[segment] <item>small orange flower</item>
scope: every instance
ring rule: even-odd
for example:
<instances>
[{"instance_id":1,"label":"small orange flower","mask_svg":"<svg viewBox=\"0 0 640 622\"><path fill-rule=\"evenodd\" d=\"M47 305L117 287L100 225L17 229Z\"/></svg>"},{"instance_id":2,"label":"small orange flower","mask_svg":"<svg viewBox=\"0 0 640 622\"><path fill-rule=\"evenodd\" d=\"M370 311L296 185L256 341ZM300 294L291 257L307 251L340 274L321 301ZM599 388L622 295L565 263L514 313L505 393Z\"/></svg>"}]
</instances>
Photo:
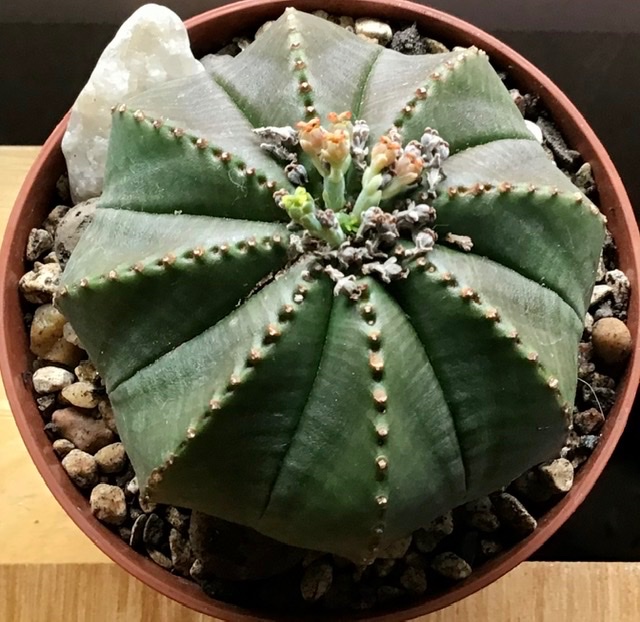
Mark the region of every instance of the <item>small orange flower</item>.
<instances>
[{"instance_id":1,"label":"small orange flower","mask_svg":"<svg viewBox=\"0 0 640 622\"><path fill-rule=\"evenodd\" d=\"M401 151L401 145L398 143L393 141L387 136L383 135L372 149L371 153L372 159L371 165L378 171L390 166L395 162Z\"/></svg>"},{"instance_id":2,"label":"small orange flower","mask_svg":"<svg viewBox=\"0 0 640 622\"><path fill-rule=\"evenodd\" d=\"M394 172L396 176L397 183L404 185L411 185L418 179L422 172L424 165L423 160L411 151L405 151L395 163Z\"/></svg>"},{"instance_id":3,"label":"small orange flower","mask_svg":"<svg viewBox=\"0 0 640 622\"><path fill-rule=\"evenodd\" d=\"M347 127L351 120L353 114L349 111L345 111L341 113L332 112L328 113L327 118L330 123L334 126L334 129Z\"/></svg>"},{"instance_id":4,"label":"small orange flower","mask_svg":"<svg viewBox=\"0 0 640 622\"><path fill-rule=\"evenodd\" d=\"M299 122L296 127L299 131L299 139L302 149L311 156L318 156L323 146L324 140L324 136L326 132L321 126L320 119L317 117L308 122Z\"/></svg>"},{"instance_id":5,"label":"small orange flower","mask_svg":"<svg viewBox=\"0 0 640 622\"><path fill-rule=\"evenodd\" d=\"M321 159L334 167L339 168L345 161L349 155L350 151L350 143L348 135L343 129L339 129L333 132L327 132L324 136L324 143L321 152Z\"/></svg>"}]
</instances>

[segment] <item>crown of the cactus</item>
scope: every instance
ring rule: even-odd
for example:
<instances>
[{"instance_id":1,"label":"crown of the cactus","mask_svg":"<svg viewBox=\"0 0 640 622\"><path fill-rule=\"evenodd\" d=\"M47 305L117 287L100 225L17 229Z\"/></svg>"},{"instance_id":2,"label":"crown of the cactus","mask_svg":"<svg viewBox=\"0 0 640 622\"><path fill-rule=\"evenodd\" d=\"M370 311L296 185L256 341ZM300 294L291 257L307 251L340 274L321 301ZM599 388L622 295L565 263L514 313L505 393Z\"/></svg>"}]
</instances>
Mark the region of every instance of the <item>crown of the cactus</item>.
<instances>
[{"instance_id":1,"label":"crown of the cactus","mask_svg":"<svg viewBox=\"0 0 640 622\"><path fill-rule=\"evenodd\" d=\"M408 57L371 44L326 21L291 9L238 57L213 57L202 75L170 83L135 98L114 111L105 186L95 218L70 259L58 301L105 380L121 434L145 494L153 500L194 508L255 529L286 543L360 559L374 556L378 547L403 536L456 505L496 489L560 449L575 390L577 345L603 239L603 218L593 204L575 188L530 135L515 105L483 52L472 48L444 54ZM330 270L316 272L318 255L303 249L291 257L289 214L305 215L307 197L328 204L353 183L338 137L322 157L345 174L346 187L323 184L308 153L302 154L309 180L298 192L276 157L261 148L255 128L309 127L333 111L349 111L367 122L371 137L354 146L365 151L390 130L405 143L420 140L428 126L449 142L451 152L433 198L440 240L449 232L472 238L472 253L438 243L426 254L399 254L402 277L390 281L358 274L367 291L356 300L335 293ZM425 188L417 187L402 198L421 202ZM354 149L352 171L364 152ZM334 125L347 120L333 114Z\"/></svg>"}]
</instances>

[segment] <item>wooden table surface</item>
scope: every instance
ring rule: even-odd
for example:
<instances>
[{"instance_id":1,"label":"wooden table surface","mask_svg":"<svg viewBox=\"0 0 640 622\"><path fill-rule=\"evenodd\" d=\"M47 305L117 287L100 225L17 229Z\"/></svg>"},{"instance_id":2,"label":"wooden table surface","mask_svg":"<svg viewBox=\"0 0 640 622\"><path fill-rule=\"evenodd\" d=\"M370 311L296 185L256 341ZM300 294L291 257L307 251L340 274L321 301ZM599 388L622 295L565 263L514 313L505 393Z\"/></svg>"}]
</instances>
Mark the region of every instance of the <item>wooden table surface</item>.
<instances>
[{"instance_id":1,"label":"wooden table surface","mask_svg":"<svg viewBox=\"0 0 640 622\"><path fill-rule=\"evenodd\" d=\"M212 619L192 612L156 593L128 575L109 561L69 519L49 493L28 456L13 421L4 391L0 387L0 622L204 622ZM640 622L640 563L525 563L489 588L443 611L420 619L432 622ZM27 171L38 151L38 147L0 147L0 232L4 229L12 204Z\"/></svg>"}]
</instances>

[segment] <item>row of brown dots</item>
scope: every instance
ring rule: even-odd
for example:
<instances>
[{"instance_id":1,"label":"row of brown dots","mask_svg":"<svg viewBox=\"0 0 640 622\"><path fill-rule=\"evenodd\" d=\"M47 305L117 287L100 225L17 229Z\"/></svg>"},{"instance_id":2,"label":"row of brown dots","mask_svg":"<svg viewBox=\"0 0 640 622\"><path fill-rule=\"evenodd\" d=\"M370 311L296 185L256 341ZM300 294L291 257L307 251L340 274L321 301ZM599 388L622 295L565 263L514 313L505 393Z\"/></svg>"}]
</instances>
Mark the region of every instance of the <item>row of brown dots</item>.
<instances>
[{"instance_id":1,"label":"row of brown dots","mask_svg":"<svg viewBox=\"0 0 640 622\"><path fill-rule=\"evenodd\" d=\"M374 467L375 475L378 485L378 491L374 500L378 515L377 521L374 527L369 550L373 556L378 549L384 535L385 527L385 519L389 498L388 473L390 466L388 455L385 450L389 435L389 427L386 415L388 404L388 397L384 384L385 362L382 347L382 333L376 326L377 319L375 307L369 300L360 305L360 313L367 326L368 356L368 365L373 382L371 396L376 413L374 423L375 439L377 448Z\"/></svg>"},{"instance_id":2,"label":"row of brown dots","mask_svg":"<svg viewBox=\"0 0 640 622\"><path fill-rule=\"evenodd\" d=\"M454 71L473 56L486 55L485 53L477 48L473 47L455 54L455 58L444 62L440 65L428 76L429 80L428 85L417 88L413 96L402 109L399 117L395 120L394 124L398 127L402 126L405 119L411 116L419 103L427 99L433 95L437 84L443 81Z\"/></svg>"},{"instance_id":3,"label":"row of brown dots","mask_svg":"<svg viewBox=\"0 0 640 622\"><path fill-rule=\"evenodd\" d=\"M232 257L232 250L241 253L248 253L256 251L261 248L267 250L277 246L283 246L286 242L280 234L275 234L271 236L265 236L259 239L254 236L250 236L233 244L223 243L206 248L198 246L178 256L174 253L170 252L166 254L160 259L145 263L138 262L121 271L111 270L91 280L87 278L80 279L78 283L60 289L57 295L62 297L79 288L84 289L99 285L103 281L115 282L132 273L142 274L148 269L160 267L166 269L179 265L192 261L201 261L215 256L224 257Z\"/></svg>"},{"instance_id":4,"label":"row of brown dots","mask_svg":"<svg viewBox=\"0 0 640 622\"><path fill-rule=\"evenodd\" d=\"M559 389L559 380L554 376L548 375L539 360L539 354L535 351L526 349L523 345L518 331L514 328L510 328L504 324L498 309L484 305L479 295L473 288L466 286L459 286L458 280L452 273L445 271L440 271L423 256L416 261L416 266L437 280L445 287L457 289L457 293L461 299L474 306L483 317L495 325L497 336L505 337L513 344L518 354L539 368L541 377L546 378L546 384L556 395L560 402L561 396ZM568 404L562 404L563 413L566 415Z\"/></svg>"},{"instance_id":5,"label":"row of brown dots","mask_svg":"<svg viewBox=\"0 0 640 622\"><path fill-rule=\"evenodd\" d=\"M308 120L316 115L316 110L313 99L313 88L309 81L307 70L307 59L304 52L302 35L299 31L296 23L297 19L293 12L289 12L287 16L288 40L292 69L297 80L298 84L298 93L300 94L304 107L305 118Z\"/></svg>"},{"instance_id":6,"label":"row of brown dots","mask_svg":"<svg viewBox=\"0 0 640 622\"><path fill-rule=\"evenodd\" d=\"M248 178L253 178L263 187L272 192L277 189L277 182L270 180L263 173L258 171L253 167L247 167L246 163L229 152L210 145L208 140L202 137L197 137L187 133L185 129L178 127L171 127L166 125L163 119L153 119L149 117L141 110L135 110L132 114L135 121L139 123L147 123L157 130L166 127L174 138L188 141L198 149L204 152L209 152L218 160L224 164L232 166ZM126 104L111 107L112 113L117 113L124 114L128 110Z\"/></svg>"}]
</instances>

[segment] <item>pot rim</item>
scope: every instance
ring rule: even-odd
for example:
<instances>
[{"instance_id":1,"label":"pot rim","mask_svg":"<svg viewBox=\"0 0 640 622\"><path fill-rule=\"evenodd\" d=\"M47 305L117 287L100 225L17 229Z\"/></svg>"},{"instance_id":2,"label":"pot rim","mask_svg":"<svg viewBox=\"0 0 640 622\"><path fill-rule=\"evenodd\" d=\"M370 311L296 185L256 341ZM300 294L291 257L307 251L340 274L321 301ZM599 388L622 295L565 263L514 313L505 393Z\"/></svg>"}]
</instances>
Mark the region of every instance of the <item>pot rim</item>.
<instances>
[{"instance_id":1,"label":"pot rim","mask_svg":"<svg viewBox=\"0 0 640 622\"><path fill-rule=\"evenodd\" d=\"M23 224L33 212L47 204L62 164L60 144L68 119L68 114L50 135L24 182L8 221L0 253L0 308L3 338L0 342L0 366L7 395L17 425L31 457L53 495L80 529L112 560L144 583L185 606L205 614L231 620L302 619L281 614L268 619L258 611L247 610L206 596L194 582L171 574L132 549L92 515L88 503L66 475L45 434L24 370L28 370L29 350L26 330L16 330L16 316L23 327L17 283L24 269L23 250L29 228ZM201 14L186 21L193 48L206 50L211 22L218 23L218 31L228 39L231 32L239 33L238 23L255 25L278 16L289 4L306 11L322 9L330 13L377 17L398 22L417 22L429 36L481 48L520 85L526 85L526 91L538 94L569 141L592 165L600 193L601 203L619 248L621 266L632 283L628 326L637 345L640 314L640 236L633 211L622 182L604 147L578 110L557 86L539 70L511 48L482 30L446 13L405 0L353 0L347 5L339 0L243 0ZM604 427L602 440L585 465L578 471L573 489L543 516L533 534L480 567L466 580L455 585L446 592L399 608L341 616L345 619L405 620L430 613L448 606L483 588L505 574L530 556L566 521L588 494L610 457L625 427L640 379L640 356L636 345L619 389L618 397ZM331 619L331 613L304 619Z\"/></svg>"}]
</instances>

